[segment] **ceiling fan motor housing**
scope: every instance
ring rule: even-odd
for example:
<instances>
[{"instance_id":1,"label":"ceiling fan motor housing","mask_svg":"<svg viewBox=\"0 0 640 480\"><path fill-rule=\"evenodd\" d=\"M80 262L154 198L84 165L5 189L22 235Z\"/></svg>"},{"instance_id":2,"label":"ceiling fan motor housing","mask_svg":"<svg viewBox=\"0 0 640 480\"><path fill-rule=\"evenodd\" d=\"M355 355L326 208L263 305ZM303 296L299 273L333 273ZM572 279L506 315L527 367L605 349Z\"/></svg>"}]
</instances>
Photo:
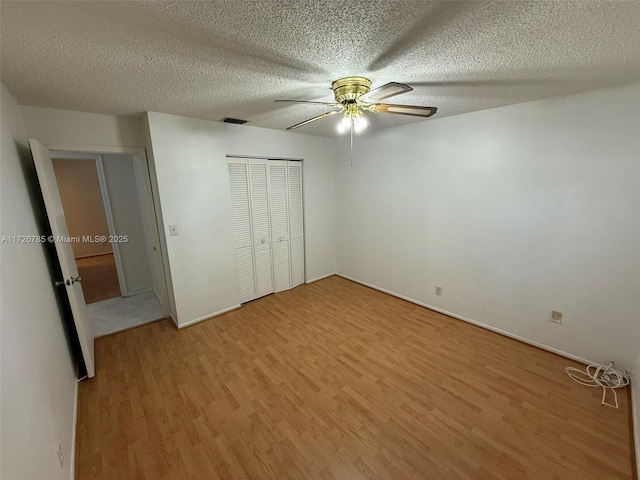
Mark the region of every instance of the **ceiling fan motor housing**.
<instances>
[{"instance_id":1,"label":"ceiling fan motor housing","mask_svg":"<svg viewBox=\"0 0 640 480\"><path fill-rule=\"evenodd\" d=\"M368 78L354 76L356 77L347 77L336 80L332 84L332 88L337 102L342 104L353 103L360 97L370 91L371 82Z\"/></svg>"}]
</instances>

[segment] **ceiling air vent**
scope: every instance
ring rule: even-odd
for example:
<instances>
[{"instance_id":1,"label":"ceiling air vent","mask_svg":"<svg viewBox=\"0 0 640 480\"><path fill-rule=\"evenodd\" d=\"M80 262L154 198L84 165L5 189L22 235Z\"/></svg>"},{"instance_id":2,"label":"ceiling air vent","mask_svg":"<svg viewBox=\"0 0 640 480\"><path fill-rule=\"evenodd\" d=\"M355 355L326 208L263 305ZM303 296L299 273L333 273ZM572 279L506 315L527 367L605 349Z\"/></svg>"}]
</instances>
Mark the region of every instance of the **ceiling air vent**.
<instances>
[{"instance_id":1,"label":"ceiling air vent","mask_svg":"<svg viewBox=\"0 0 640 480\"><path fill-rule=\"evenodd\" d=\"M221 120L226 123L239 124L243 124L247 123L247 120L240 119L228 117L226 117Z\"/></svg>"}]
</instances>

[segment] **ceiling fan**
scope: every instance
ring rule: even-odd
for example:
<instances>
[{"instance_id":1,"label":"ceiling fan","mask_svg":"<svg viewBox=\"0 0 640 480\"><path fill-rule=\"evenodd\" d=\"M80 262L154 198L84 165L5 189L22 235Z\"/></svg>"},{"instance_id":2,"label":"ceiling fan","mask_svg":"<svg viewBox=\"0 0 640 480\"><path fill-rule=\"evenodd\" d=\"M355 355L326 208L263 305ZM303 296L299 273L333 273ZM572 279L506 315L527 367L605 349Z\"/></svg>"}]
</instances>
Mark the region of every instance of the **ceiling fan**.
<instances>
[{"instance_id":1,"label":"ceiling fan","mask_svg":"<svg viewBox=\"0 0 640 480\"><path fill-rule=\"evenodd\" d=\"M368 125L364 112L397 114L414 116L426 118L436 114L437 108L433 107L379 103L378 102L413 90L410 86L395 82L391 82L371 90L371 81L365 77L352 76L336 80L332 84L336 103L298 100L275 100L275 102L303 103L327 106L334 109L289 127L286 130L295 129L326 117L338 114L344 115L337 126L339 132L343 133L350 130L352 134L366 129Z\"/></svg>"}]
</instances>

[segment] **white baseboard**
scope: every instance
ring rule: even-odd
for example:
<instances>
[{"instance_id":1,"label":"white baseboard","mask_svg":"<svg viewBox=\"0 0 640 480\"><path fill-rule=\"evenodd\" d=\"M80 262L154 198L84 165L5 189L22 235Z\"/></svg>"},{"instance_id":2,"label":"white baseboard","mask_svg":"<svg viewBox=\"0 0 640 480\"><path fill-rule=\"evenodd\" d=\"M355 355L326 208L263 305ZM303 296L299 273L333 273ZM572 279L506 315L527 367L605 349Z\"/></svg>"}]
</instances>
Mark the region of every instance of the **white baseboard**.
<instances>
[{"instance_id":1,"label":"white baseboard","mask_svg":"<svg viewBox=\"0 0 640 480\"><path fill-rule=\"evenodd\" d=\"M77 425L78 415L79 380L76 380L74 390L74 399L73 414L72 431L71 450L69 453L69 463L71 471L70 475L70 479L73 480L75 479L75 472L76 450Z\"/></svg>"},{"instance_id":2,"label":"white baseboard","mask_svg":"<svg viewBox=\"0 0 640 480\"><path fill-rule=\"evenodd\" d=\"M581 357L529 339L492 326L442 309L399 294L372 284L367 283L340 273L336 273L336 275L393 296L443 314L454 318L480 327L502 335L545 350L567 358L573 360L586 364L597 363Z\"/></svg>"},{"instance_id":3,"label":"white baseboard","mask_svg":"<svg viewBox=\"0 0 640 480\"><path fill-rule=\"evenodd\" d=\"M127 289L127 295L125 296L132 296L140 294L149 292L153 290L153 286L143 286L145 287L140 287L133 289Z\"/></svg>"},{"instance_id":4,"label":"white baseboard","mask_svg":"<svg viewBox=\"0 0 640 480\"><path fill-rule=\"evenodd\" d=\"M308 284L324 279L337 274L334 272L333 272L305 281L307 282L304 283Z\"/></svg>"},{"instance_id":5,"label":"white baseboard","mask_svg":"<svg viewBox=\"0 0 640 480\"><path fill-rule=\"evenodd\" d=\"M239 304L205 316L194 319L181 324L177 324L177 328L180 329L184 328L203 321L213 318L228 312L232 311L241 307L241 305ZM175 319L174 322L175 324Z\"/></svg>"}]
</instances>

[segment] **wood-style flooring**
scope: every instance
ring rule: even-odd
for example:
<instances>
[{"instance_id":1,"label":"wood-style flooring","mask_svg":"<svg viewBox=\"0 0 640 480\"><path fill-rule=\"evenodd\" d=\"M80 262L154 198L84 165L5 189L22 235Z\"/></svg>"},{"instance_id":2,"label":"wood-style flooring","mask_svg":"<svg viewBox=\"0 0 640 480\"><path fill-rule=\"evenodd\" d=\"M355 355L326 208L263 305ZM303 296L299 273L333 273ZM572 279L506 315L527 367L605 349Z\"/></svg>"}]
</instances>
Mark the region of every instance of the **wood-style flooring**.
<instances>
[{"instance_id":1,"label":"wood-style flooring","mask_svg":"<svg viewBox=\"0 0 640 480\"><path fill-rule=\"evenodd\" d=\"M89 304L112 298L121 297L121 292L113 253L99 255L76 259L76 263L79 274L82 278L82 287L86 304Z\"/></svg>"},{"instance_id":2,"label":"wood-style flooring","mask_svg":"<svg viewBox=\"0 0 640 480\"><path fill-rule=\"evenodd\" d=\"M631 480L633 472L628 392L619 389L620 410L600 406L601 391L574 384L562 370L568 365L580 364L334 276L290 291L264 297L227 314L178 331L168 319L96 341L97 377L80 383L76 468L76 480L99 479L306 479L347 480L380 479L489 480L507 479L568 480Z\"/></svg>"}]
</instances>

